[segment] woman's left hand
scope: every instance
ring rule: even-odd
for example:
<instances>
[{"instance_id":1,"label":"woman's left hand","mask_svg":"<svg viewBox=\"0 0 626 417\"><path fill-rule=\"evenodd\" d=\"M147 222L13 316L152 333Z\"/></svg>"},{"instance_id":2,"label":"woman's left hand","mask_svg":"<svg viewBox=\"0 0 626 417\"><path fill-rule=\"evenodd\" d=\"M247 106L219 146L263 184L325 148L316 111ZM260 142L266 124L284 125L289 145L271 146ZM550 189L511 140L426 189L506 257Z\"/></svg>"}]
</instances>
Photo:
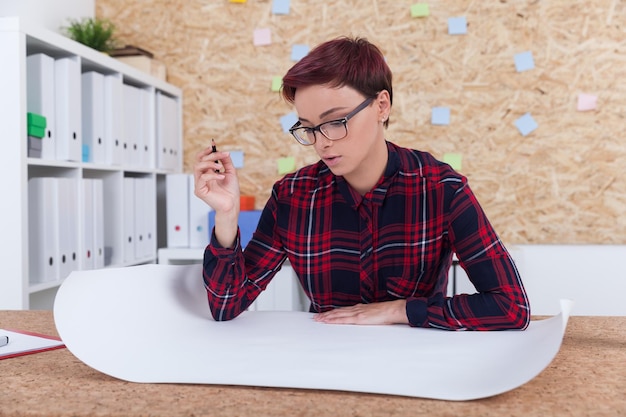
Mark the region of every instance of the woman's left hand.
<instances>
[{"instance_id":1,"label":"woman's left hand","mask_svg":"<svg viewBox=\"0 0 626 417\"><path fill-rule=\"evenodd\" d=\"M359 304L348 307L343 307L322 313L319 313L314 316L315 321L331 324L350 324L373 325L396 324L408 324L408 319L406 313L406 300L391 301L366 304Z\"/></svg>"}]
</instances>

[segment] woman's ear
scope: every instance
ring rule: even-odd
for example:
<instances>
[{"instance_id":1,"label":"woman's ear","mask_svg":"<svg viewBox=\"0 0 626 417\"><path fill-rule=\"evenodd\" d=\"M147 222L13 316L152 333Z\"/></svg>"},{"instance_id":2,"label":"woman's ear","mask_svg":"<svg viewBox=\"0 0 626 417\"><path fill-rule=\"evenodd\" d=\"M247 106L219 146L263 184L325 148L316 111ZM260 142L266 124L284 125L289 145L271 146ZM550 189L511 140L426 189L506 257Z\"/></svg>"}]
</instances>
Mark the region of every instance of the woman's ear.
<instances>
[{"instance_id":1,"label":"woman's ear","mask_svg":"<svg viewBox=\"0 0 626 417\"><path fill-rule=\"evenodd\" d=\"M379 92L375 102L376 102L378 113L378 118L382 123L387 123L391 109L391 103L389 93L386 89Z\"/></svg>"}]
</instances>

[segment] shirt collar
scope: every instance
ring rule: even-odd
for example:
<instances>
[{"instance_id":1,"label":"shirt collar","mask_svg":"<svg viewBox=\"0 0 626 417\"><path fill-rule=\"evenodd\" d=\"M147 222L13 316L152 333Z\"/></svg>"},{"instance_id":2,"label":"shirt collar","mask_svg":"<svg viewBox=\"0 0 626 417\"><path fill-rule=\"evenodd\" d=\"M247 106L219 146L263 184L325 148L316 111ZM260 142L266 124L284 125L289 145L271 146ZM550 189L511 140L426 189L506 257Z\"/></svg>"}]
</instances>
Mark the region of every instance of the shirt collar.
<instances>
[{"instance_id":1,"label":"shirt collar","mask_svg":"<svg viewBox=\"0 0 626 417\"><path fill-rule=\"evenodd\" d=\"M352 188L342 176L335 176L331 173L335 180L339 190L344 199L355 209L365 200L369 200L373 205L382 205L386 196L387 191L400 169L400 159L395 146L391 143L387 141L388 157L387 165L383 174L373 189L362 196Z\"/></svg>"}]
</instances>

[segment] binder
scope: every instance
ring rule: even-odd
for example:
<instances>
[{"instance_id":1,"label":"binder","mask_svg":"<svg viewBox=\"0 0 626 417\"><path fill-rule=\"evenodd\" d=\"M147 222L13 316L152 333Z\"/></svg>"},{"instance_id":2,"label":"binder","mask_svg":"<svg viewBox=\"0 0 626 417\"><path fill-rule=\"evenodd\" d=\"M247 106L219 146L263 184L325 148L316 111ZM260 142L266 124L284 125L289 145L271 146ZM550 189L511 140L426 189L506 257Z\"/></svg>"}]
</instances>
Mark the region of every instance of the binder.
<instances>
[{"instance_id":1,"label":"binder","mask_svg":"<svg viewBox=\"0 0 626 417\"><path fill-rule=\"evenodd\" d=\"M93 265L94 269L103 268L105 264L104 227L104 181L101 179L92 179L93 195L93 258Z\"/></svg>"},{"instance_id":2,"label":"binder","mask_svg":"<svg viewBox=\"0 0 626 417\"><path fill-rule=\"evenodd\" d=\"M104 78L103 74L93 71L82 73L82 123L83 143L88 149L88 158L85 162L99 163L102 164L106 163L106 154L104 140Z\"/></svg>"},{"instance_id":3,"label":"binder","mask_svg":"<svg viewBox=\"0 0 626 417\"><path fill-rule=\"evenodd\" d=\"M54 58L42 53L27 56L27 78L26 82L27 98L27 111L38 114L46 118L46 125L45 135L42 141L41 159L56 160L56 140L55 117L55 63Z\"/></svg>"},{"instance_id":4,"label":"binder","mask_svg":"<svg viewBox=\"0 0 626 417\"><path fill-rule=\"evenodd\" d=\"M60 205L59 210L59 226L60 248L60 279L64 280L72 271L80 270L79 251L79 189L78 191L79 184L77 178L59 178L59 196L58 201Z\"/></svg>"},{"instance_id":5,"label":"binder","mask_svg":"<svg viewBox=\"0 0 626 417\"><path fill-rule=\"evenodd\" d=\"M147 255L147 238L146 236L147 232L146 228L147 224L146 218L144 214L146 206L146 196L143 178L133 178L134 182L134 225L135 247L135 259L144 259Z\"/></svg>"},{"instance_id":6,"label":"binder","mask_svg":"<svg viewBox=\"0 0 626 417\"><path fill-rule=\"evenodd\" d=\"M55 112L56 140L56 159L60 160L77 161L81 161L82 153L81 112L81 72L80 63L77 57L56 58L54 71L55 77Z\"/></svg>"},{"instance_id":7,"label":"binder","mask_svg":"<svg viewBox=\"0 0 626 417\"><path fill-rule=\"evenodd\" d=\"M136 259L135 244L135 201L134 197L135 189L135 182L133 177L124 177L123 180L124 195L123 202L123 219L124 241L124 262L131 262Z\"/></svg>"},{"instance_id":8,"label":"binder","mask_svg":"<svg viewBox=\"0 0 626 417\"><path fill-rule=\"evenodd\" d=\"M171 248L179 247L189 247L189 197L188 193L189 187L189 174L168 174L166 177L166 209L167 239L167 246Z\"/></svg>"},{"instance_id":9,"label":"binder","mask_svg":"<svg viewBox=\"0 0 626 417\"><path fill-rule=\"evenodd\" d=\"M188 189L189 203L189 247L196 248L203 248L207 246L209 242L209 233L208 215L213 209L201 199L195 196L194 191L195 187L195 183L193 175L189 175L188 181L189 191Z\"/></svg>"},{"instance_id":10,"label":"binder","mask_svg":"<svg viewBox=\"0 0 626 417\"><path fill-rule=\"evenodd\" d=\"M154 115L155 109L154 88L149 89L141 89L142 110L141 121L141 147L140 151L141 155L139 158L143 167L147 169L153 169L155 166L155 148L154 129L155 124Z\"/></svg>"},{"instance_id":11,"label":"binder","mask_svg":"<svg viewBox=\"0 0 626 417\"><path fill-rule=\"evenodd\" d=\"M146 245L146 251L145 256L156 259L157 255L157 202L156 181L155 177L150 177L142 178L145 193L144 204L144 211L143 215L145 219L146 235L145 233Z\"/></svg>"},{"instance_id":12,"label":"binder","mask_svg":"<svg viewBox=\"0 0 626 417\"><path fill-rule=\"evenodd\" d=\"M82 247L81 264L82 270L89 270L94 268L94 245L95 241L94 237L95 223L94 216L95 212L94 207L94 188L92 179L84 178L82 179L83 191L83 206L82 210L83 222Z\"/></svg>"},{"instance_id":13,"label":"binder","mask_svg":"<svg viewBox=\"0 0 626 417\"><path fill-rule=\"evenodd\" d=\"M123 135L123 113L124 109L123 90L123 82L121 77L117 74L109 74L104 76L104 129L105 159L106 163L112 165L121 165L123 162L123 151L122 147Z\"/></svg>"},{"instance_id":14,"label":"binder","mask_svg":"<svg viewBox=\"0 0 626 417\"><path fill-rule=\"evenodd\" d=\"M138 145L141 125L140 112L141 100L140 93L138 88L127 84L123 84L124 98L124 105L123 129L124 133L123 148L123 161L124 165L137 167L138 163Z\"/></svg>"},{"instance_id":15,"label":"binder","mask_svg":"<svg viewBox=\"0 0 626 417\"><path fill-rule=\"evenodd\" d=\"M29 242L29 282L34 283L51 282L59 279L58 246L58 203L57 178L36 177L28 180Z\"/></svg>"},{"instance_id":16,"label":"binder","mask_svg":"<svg viewBox=\"0 0 626 417\"><path fill-rule=\"evenodd\" d=\"M180 122L178 109L178 105L176 100L157 91L156 110L157 116L157 130L156 134L157 140L157 162L158 168L168 170L176 170L178 167L178 155L180 151Z\"/></svg>"}]
</instances>

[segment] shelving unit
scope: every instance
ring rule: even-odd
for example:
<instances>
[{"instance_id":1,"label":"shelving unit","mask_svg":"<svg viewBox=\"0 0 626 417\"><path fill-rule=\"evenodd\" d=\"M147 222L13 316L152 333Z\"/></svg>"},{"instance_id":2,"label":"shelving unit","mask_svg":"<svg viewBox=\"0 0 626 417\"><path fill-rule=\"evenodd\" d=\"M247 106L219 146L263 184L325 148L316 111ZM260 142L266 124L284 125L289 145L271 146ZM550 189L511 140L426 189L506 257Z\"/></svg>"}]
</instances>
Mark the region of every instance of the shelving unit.
<instances>
[{"instance_id":1,"label":"shelving unit","mask_svg":"<svg viewBox=\"0 0 626 417\"><path fill-rule=\"evenodd\" d=\"M86 205L82 179L102 180L103 237L104 243L104 268L110 268L157 262L157 248L165 245L164 231L159 225L165 210L165 175L182 171L182 94L180 89L112 58L62 36L15 17L0 18L0 135L2 176L0 180L1 212L0 225L0 309L50 309L58 287L65 277L45 282L34 276L30 267L33 242L28 233L33 233L29 223L29 179L43 177L70 178L76 198L68 206L77 213L70 229L74 231L78 256L77 269L89 269L81 255L86 249L82 238L85 226L83 211ZM83 162L84 156L76 160L45 159L28 157L27 144L28 80L27 57L35 54L44 54L57 60L69 57L80 64L80 73L95 72L121 81L120 85L131 87L140 92L142 103L142 120L136 122L135 133L131 134L122 119L136 110L136 106L116 110L123 117L105 127L119 133L123 143L145 153L140 159L129 156L116 160L98 158L98 162ZM124 225L125 214L129 209L130 198L125 198L125 184L128 178L143 179L141 188L129 194L137 205L141 204L141 212L135 211L135 219L141 219L145 227L144 233L134 237L146 242L139 251L129 251L129 230ZM91 161L96 149L89 148L87 160ZM85 109L84 98L77 112ZM87 128L83 122L80 134L84 133ZM121 104L126 104L128 100L122 99Z\"/></svg>"}]
</instances>

